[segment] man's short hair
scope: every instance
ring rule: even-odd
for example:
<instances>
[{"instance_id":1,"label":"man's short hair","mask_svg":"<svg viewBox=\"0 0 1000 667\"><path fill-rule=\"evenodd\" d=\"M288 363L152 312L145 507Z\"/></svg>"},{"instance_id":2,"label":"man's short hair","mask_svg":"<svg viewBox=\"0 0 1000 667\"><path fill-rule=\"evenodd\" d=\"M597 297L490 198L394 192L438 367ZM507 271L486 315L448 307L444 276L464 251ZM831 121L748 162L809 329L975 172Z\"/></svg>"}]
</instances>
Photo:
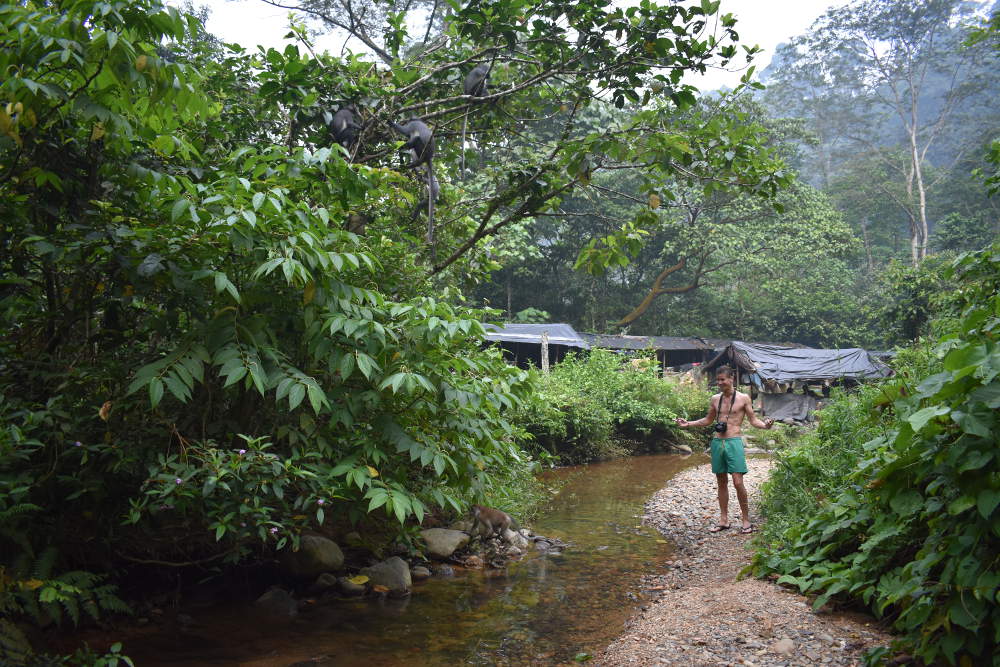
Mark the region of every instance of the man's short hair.
<instances>
[{"instance_id":1,"label":"man's short hair","mask_svg":"<svg viewBox=\"0 0 1000 667\"><path fill-rule=\"evenodd\" d=\"M716 369L716 376L722 375L728 377L734 377L734 371L730 367L726 365L722 365Z\"/></svg>"}]
</instances>

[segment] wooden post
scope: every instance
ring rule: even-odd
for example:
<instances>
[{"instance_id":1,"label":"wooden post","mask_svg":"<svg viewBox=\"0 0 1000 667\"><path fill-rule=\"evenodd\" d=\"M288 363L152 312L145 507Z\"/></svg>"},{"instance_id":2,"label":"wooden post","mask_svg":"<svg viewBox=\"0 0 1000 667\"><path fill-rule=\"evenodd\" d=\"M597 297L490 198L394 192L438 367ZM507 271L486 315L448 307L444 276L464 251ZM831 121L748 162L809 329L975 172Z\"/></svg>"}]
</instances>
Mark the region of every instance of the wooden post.
<instances>
[{"instance_id":1,"label":"wooden post","mask_svg":"<svg viewBox=\"0 0 1000 667\"><path fill-rule=\"evenodd\" d=\"M542 372L547 374L549 371L548 331L544 330L541 336L541 364Z\"/></svg>"}]
</instances>

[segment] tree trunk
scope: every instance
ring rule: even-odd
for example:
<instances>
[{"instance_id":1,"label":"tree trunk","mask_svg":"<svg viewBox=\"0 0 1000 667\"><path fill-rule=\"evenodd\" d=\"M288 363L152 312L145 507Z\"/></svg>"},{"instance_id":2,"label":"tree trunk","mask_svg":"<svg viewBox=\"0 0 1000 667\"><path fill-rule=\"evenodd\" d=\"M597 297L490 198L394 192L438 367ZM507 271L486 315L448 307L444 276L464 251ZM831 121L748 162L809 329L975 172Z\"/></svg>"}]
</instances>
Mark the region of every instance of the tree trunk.
<instances>
[{"instance_id":1,"label":"tree trunk","mask_svg":"<svg viewBox=\"0 0 1000 667\"><path fill-rule=\"evenodd\" d=\"M915 268L926 256L928 233L928 226L926 206L926 190L922 175L922 166L917 144L917 138L916 133L917 127L915 119L910 128L910 143L912 176L911 177L912 186L916 188L917 206L916 216L911 225L911 246L913 262ZM909 193L912 197L912 189L908 186Z\"/></svg>"},{"instance_id":2,"label":"tree trunk","mask_svg":"<svg viewBox=\"0 0 1000 667\"><path fill-rule=\"evenodd\" d=\"M508 268L506 279L506 301L507 321L513 321L512 302L512 276L513 270Z\"/></svg>"}]
</instances>

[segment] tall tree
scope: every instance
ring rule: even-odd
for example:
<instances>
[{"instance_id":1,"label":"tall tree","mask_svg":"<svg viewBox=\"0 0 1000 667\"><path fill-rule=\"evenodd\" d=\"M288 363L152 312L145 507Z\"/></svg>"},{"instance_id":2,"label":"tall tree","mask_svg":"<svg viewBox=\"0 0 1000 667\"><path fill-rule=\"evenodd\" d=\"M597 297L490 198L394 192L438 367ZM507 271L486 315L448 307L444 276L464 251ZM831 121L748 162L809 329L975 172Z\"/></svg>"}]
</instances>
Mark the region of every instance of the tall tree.
<instances>
[{"instance_id":1,"label":"tall tree","mask_svg":"<svg viewBox=\"0 0 1000 667\"><path fill-rule=\"evenodd\" d=\"M430 254L429 275L439 281L464 272L468 261L481 262L489 240L522 222L556 212L564 198L574 192L589 191L594 202L602 199L594 178L602 171L624 172L650 169L689 185L711 187L724 180L749 190L774 193L783 180L773 174L780 166L754 134L729 130L735 121L724 111L702 126L688 125L680 132L673 119L694 104L696 90L682 74L753 57L753 48L738 53L734 16L708 20L720 7L716 0L690 5L643 3L626 9L604 0L582 4L560 1L519 0L515 2L474 2L451 10L440 38L425 39L427 31L418 27L410 38L412 6L396 5L388 23L393 27L376 49L380 62L368 62L360 55L348 59L359 66L316 68L306 77L297 65L299 99L276 99L295 118L319 118L352 101L357 107L359 138L351 153L352 161L363 168L395 166L390 123L417 116L430 126L437 145L436 165L441 197L436 215L440 232ZM282 3L313 16L366 16L359 4L310 1ZM463 95L462 80L476 64L490 70L487 96ZM388 231L399 227L401 196L394 206L367 211L375 229ZM404 179L398 189L415 202L421 198L422 179ZM606 111L642 106L643 115L611 114ZM345 75L332 87L330 74L339 68Z\"/></svg>"},{"instance_id":2,"label":"tall tree","mask_svg":"<svg viewBox=\"0 0 1000 667\"><path fill-rule=\"evenodd\" d=\"M982 93L984 80L994 81L993 69L982 65L982 49L963 48L961 22L971 19L980 6L963 0L856 0L845 7L832 9L817 21L810 32L782 50L782 62L771 77L776 90L771 101L804 111L818 134L823 152L823 172L828 178L835 168L834 152L850 157L845 149L879 159L901 186L881 188L881 193L905 213L909 230L911 264L918 264L927 253L930 226L928 201L934 181L927 172L933 156L940 162L957 159L962 149L933 153L948 134L955 133L962 118L993 101Z\"/></svg>"}]
</instances>

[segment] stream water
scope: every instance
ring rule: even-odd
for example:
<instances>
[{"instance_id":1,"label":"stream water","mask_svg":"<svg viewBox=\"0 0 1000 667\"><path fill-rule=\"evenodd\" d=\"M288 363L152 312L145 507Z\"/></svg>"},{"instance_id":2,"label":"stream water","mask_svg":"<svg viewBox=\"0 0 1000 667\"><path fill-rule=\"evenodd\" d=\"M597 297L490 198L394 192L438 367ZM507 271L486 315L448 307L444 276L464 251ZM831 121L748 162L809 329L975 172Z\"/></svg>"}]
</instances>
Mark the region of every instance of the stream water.
<instances>
[{"instance_id":1,"label":"stream water","mask_svg":"<svg viewBox=\"0 0 1000 667\"><path fill-rule=\"evenodd\" d=\"M164 625L126 643L124 650L141 667L212 665L250 667L283 667L313 665L370 666L575 664L574 655L596 652L615 638L640 603L639 578L643 573L658 571L671 552L671 545L640 521L644 502L672 476L684 468L704 462L704 456L655 455L548 471L546 477L561 483L561 489L531 526L536 533L561 539L572 545L559 556L532 553L501 571L456 571L456 575L414 583L412 595L402 600L345 600L308 611L284 625L248 616L247 606L191 611L194 623L181 628Z\"/></svg>"}]
</instances>

